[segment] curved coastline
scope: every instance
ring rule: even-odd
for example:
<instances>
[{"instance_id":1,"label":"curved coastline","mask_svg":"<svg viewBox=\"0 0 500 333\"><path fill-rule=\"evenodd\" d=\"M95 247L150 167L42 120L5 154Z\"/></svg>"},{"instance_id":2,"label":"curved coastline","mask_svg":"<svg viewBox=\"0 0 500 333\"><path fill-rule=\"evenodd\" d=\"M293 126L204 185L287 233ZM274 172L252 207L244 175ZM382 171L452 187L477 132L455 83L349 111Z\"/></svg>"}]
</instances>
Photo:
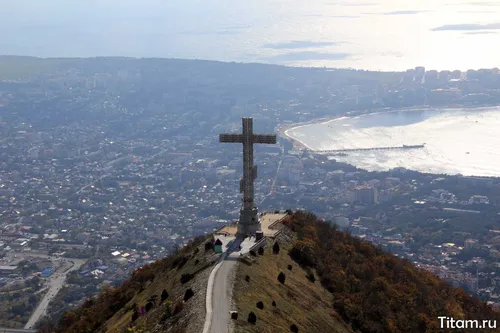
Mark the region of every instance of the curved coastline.
<instances>
[{"instance_id":1,"label":"curved coastline","mask_svg":"<svg viewBox=\"0 0 500 333\"><path fill-rule=\"evenodd\" d=\"M324 124L346 118L357 118L362 116L405 111L427 111L431 110L442 111L464 111L471 110L476 111L492 109L498 109L495 111L500 111L500 105L493 106L461 107L458 106L450 107L416 107L392 109L377 109L360 114L350 115L349 113L341 115L329 116L292 124L280 125L276 128L279 136L288 140L293 144L295 150L309 150L314 151L317 149L313 149L303 142L295 138L288 134L288 131L315 124Z\"/></svg>"}]
</instances>

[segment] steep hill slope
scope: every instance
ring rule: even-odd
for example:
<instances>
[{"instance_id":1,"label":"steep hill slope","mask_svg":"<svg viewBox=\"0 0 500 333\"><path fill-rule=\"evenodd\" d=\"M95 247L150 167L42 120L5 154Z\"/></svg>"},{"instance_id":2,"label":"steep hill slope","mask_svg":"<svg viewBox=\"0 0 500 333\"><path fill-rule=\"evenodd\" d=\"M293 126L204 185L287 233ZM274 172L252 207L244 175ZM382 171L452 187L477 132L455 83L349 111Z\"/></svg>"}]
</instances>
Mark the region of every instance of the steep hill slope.
<instances>
[{"instance_id":1,"label":"steep hill slope","mask_svg":"<svg viewBox=\"0 0 500 333\"><path fill-rule=\"evenodd\" d=\"M372 245L339 231L309 213L295 212L284 221L286 227L276 240L269 240L264 251L240 258L236 269L233 296L234 309L238 309L238 318L232 321L235 332L364 332L368 333L391 332L470 332L470 329L440 330L439 315L459 319L500 320L500 314L485 304L471 297L461 290L451 287L430 273L417 269L410 263L386 253ZM92 332L201 332L205 315L205 295L208 276L214 263L219 256L212 251L212 238L197 238L179 252L134 273L131 279L118 288L106 290L96 299L87 301L82 307L65 315L56 330L47 329L43 332L69 333ZM252 312L255 320L252 324L248 320ZM141 312L143 306L150 311ZM499 330L489 329L493 333Z\"/></svg>"},{"instance_id":2,"label":"steep hill slope","mask_svg":"<svg viewBox=\"0 0 500 333\"><path fill-rule=\"evenodd\" d=\"M213 266L219 255L213 252L213 238L203 238L193 239L188 245L178 252L136 271L128 281L118 288L110 288L103 291L95 298L88 300L79 308L65 314L56 327L43 327L40 332L68 333L99 332L119 333L124 332L162 332L185 333L197 333L202 331L205 317L205 299L208 277Z\"/></svg>"},{"instance_id":3,"label":"steep hill slope","mask_svg":"<svg viewBox=\"0 0 500 333\"><path fill-rule=\"evenodd\" d=\"M402 260L381 250L370 243L362 241L332 227L327 222L318 220L313 214L297 212L284 222L293 233L294 241L289 255L304 268L313 270L319 281L333 296L333 310L356 331L369 333L388 332L470 332L470 329L441 330L439 316L451 317L455 319L476 320L495 320L500 324L500 313L486 304L468 295L462 290L450 286L431 273L417 269L408 260ZM491 332L499 330L491 329Z\"/></svg>"},{"instance_id":4,"label":"steep hill slope","mask_svg":"<svg viewBox=\"0 0 500 333\"><path fill-rule=\"evenodd\" d=\"M234 308L238 310L238 319L234 323L236 332L246 333L253 332L269 333L280 332L290 332L291 325L296 325L300 332L318 332L341 333L352 332L339 316L332 316L332 295L317 282L313 283L307 277L307 272L291 259L288 253L292 245L285 233L277 238L281 244L278 252L273 253L272 249L274 242L269 240L264 251L244 259L237 268L233 293ZM256 324L248 323L248 315L252 312L256 315ZM285 283L279 283L278 276L282 271L285 275ZM262 310L258 306L258 302L262 302Z\"/></svg>"}]
</instances>

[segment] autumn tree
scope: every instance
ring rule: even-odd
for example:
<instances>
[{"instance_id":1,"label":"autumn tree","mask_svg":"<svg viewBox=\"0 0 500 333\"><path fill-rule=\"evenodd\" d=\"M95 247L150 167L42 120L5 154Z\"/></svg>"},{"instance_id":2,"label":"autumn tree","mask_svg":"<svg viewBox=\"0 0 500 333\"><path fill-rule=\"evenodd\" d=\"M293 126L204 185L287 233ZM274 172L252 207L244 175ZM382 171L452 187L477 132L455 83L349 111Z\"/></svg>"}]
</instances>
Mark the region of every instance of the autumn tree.
<instances>
[{"instance_id":1,"label":"autumn tree","mask_svg":"<svg viewBox=\"0 0 500 333\"><path fill-rule=\"evenodd\" d=\"M132 315L131 319L133 323L135 321L139 318L139 314L137 310L135 308L132 314Z\"/></svg>"},{"instance_id":2,"label":"autumn tree","mask_svg":"<svg viewBox=\"0 0 500 333\"><path fill-rule=\"evenodd\" d=\"M278 281L282 284L286 283L285 282L286 277L284 273L282 272L280 272L277 278Z\"/></svg>"},{"instance_id":3,"label":"autumn tree","mask_svg":"<svg viewBox=\"0 0 500 333\"><path fill-rule=\"evenodd\" d=\"M294 243L290 253L291 257L302 266L308 267L315 267L316 263L315 244L313 240L309 239L302 239L304 240L299 240Z\"/></svg>"},{"instance_id":4,"label":"autumn tree","mask_svg":"<svg viewBox=\"0 0 500 333\"><path fill-rule=\"evenodd\" d=\"M162 300L159 302L163 303L169 296L168 292L164 289L163 290L161 294L160 300Z\"/></svg>"},{"instance_id":5,"label":"autumn tree","mask_svg":"<svg viewBox=\"0 0 500 333\"><path fill-rule=\"evenodd\" d=\"M191 280L194 276L193 274L189 273L185 273L181 275L180 281L183 285L184 284Z\"/></svg>"},{"instance_id":6,"label":"autumn tree","mask_svg":"<svg viewBox=\"0 0 500 333\"><path fill-rule=\"evenodd\" d=\"M145 306L145 311L147 312L151 311L154 306L155 305L151 302L147 302Z\"/></svg>"},{"instance_id":7,"label":"autumn tree","mask_svg":"<svg viewBox=\"0 0 500 333\"><path fill-rule=\"evenodd\" d=\"M280 250L280 247L278 242L276 241L273 246L273 250L272 248L274 254L279 254Z\"/></svg>"},{"instance_id":8,"label":"autumn tree","mask_svg":"<svg viewBox=\"0 0 500 333\"><path fill-rule=\"evenodd\" d=\"M192 289L190 288L188 289L187 289L184 295L184 301L186 301L190 299L190 298L194 296L194 293Z\"/></svg>"},{"instance_id":9,"label":"autumn tree","mask_svg":"<svg viewBox=\"0 0 500 333\"><path fill-rule=\"evenodd\" d=\"M205 249L206 253L208 251L210 251L214 249L214 245L213 242L208 241L208 242L205 243Z\"/></svg>"},{"instance_id":10,"label":"autumn tree","mask_svg":"<svg viewBox=\"0 0 500 333\"><path fill-rule=\"evenodd\" d=\"M248 316L248 317L247 321L252 324L255 324L257 320L257 317L254 312L250 312Z\"/></svg>"}]
</instances>

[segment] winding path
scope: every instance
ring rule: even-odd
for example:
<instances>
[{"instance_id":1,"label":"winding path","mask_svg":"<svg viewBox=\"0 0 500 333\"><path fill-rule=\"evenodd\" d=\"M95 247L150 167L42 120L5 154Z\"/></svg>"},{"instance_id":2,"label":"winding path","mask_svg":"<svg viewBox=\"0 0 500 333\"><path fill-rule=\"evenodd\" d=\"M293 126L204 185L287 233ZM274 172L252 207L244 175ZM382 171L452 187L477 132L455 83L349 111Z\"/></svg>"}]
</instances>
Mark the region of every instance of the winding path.
<instances>
[{"instance_id":1,"label":"winding path","mask_svg":"<svg viewBox=\"0 0 500 333\"><path fill-rule=\"evenodd\" d=\"M232 297L231 293L232 287L231 275L233 270L236 266L239 256L248 252L255 242L250 239L236 239L232 245L222 255L210 275L208 282L206 300L206 316L203 333L228 333L230 325L230 314L232 303Z\"/></svg>"}]
</instances>

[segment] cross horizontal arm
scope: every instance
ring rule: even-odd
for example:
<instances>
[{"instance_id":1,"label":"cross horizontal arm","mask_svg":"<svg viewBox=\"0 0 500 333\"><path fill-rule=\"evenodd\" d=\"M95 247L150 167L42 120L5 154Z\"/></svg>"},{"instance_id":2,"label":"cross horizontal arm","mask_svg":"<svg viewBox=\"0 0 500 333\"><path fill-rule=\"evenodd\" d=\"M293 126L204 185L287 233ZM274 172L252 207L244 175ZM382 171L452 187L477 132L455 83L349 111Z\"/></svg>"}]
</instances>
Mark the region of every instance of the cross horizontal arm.
<instances>
[{"instance_id":1,"label":"cross horizontal arm","mask_svg":"<svg viewBox=\"0 0 500 333\"><path fill-rule=\"evenodd\" d=\"M219 142L226 143L243 143L243 135L241 134L220 134L219 137Z\"/></svg>"},{"instance_id":2,"label":"cross horizontal arm","mask_svg":"<svg viewBox=\"0 0 500 333\"><path fill-rule=\"evenodd\" d=\"M253 137L253 143L268 144L275 144L277 143L277 139L276 135L268 134L254 134Z\"/></svg>"}]
</instances>

